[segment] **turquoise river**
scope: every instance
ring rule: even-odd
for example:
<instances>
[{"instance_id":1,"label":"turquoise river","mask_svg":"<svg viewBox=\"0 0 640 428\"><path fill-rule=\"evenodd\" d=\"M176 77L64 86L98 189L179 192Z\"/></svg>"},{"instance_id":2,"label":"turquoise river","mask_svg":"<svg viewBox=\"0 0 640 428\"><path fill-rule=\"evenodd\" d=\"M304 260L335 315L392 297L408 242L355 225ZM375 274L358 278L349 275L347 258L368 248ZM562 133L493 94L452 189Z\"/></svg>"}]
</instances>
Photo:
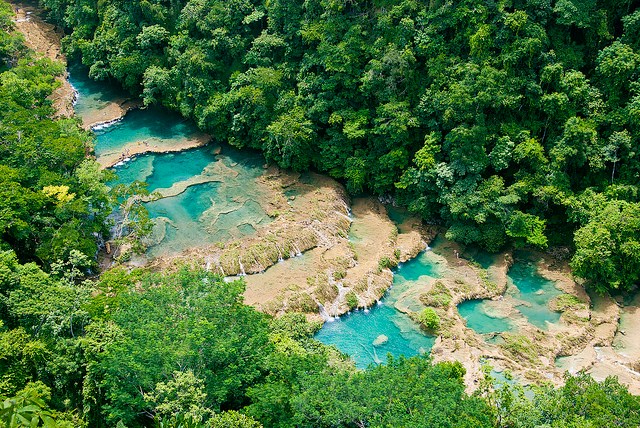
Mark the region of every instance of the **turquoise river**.
<instances>
[{"instance_id":1,"label":"turquoise river","mask_svg":"<svg viewBox=\"0 0 640 428\"><path fill-rule=\"evenodd\" d=\"M127 184L136 180L146 182L150 191L159 193L162 197L146 204L154 225L147 256L152 257L178 252L190 247L252 235L258 227L270 221L259 203L262 197L255 181L263 171L264 158L259 154L236 150L226 145L220 148L206 146L174 153L153 153L138 156L118 164L114 169L118 177L115 183ZM325 324L315 338L332 345L353 357L358 367L364 368L371 364L385 362L387 354L408 356L430 352L435 337L428 336L406 315L393 307L404 292L420 283L441 276L440 270L427 251L395 269L393 284L379 303L371 308L350 313ZM126 152L125 146L132 144L169 144L190 138L198 132L193 124L170 112L150 108L130 112L120 121L96 128L96 155ZM544 329L549 322L558 322L559 315L547 309L548 300L559 293L553 283L538 276L533 263L524 260L517 263L510 269L508 293L523 304L517 308L529 322ZM81 116L103 108L112 100L123 95L105 85L93 82L80 70L71 68L71 82L79 93L75 111ZM458 307L469 328L482 334L512 330L514 326L509 319L492 316L485 301L466 301ZM398 223L403 217L393 210L389 216ZM484 265L490 262L490 256L477 260Z\"/></svg>"}]
</instances>

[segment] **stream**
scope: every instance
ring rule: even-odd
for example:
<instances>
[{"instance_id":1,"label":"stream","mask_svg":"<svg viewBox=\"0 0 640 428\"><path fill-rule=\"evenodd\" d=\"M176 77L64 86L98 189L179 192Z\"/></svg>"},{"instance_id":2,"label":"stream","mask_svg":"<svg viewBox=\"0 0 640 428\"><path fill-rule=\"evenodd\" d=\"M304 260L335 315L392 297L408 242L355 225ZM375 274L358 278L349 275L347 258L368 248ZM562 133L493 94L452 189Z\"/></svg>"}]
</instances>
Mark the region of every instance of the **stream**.
<instances>
[{"instance_id":1,"label":"stream","mask_svg":"<svg viewBox=\"0 0 640 428\"><path fill-rule=\"evenodd\" d=\"M148 249L146 256L150 258L179 253L187 248L240 238L253 234L257 228L271 221L260 205L263 195L254 180L263 173L264 158L259 154L247 151L241 152L227 145L214 147L208 145L170 153L148 153L129 157L130 148L154 146L156 150L170 149L187 142L200 134L193 123L161 108L134 109L119 120L92 128L96 136L95 152L98 159L114 155L120 157L114 168L118 178L110 185L131 183L135 181L147 182L149 192L157 192L159 199L145 203L154 224L151 236L147 238ZM88 78L85 71L77 67L70 67L70 81L78 93L75 111L82 119L100 117L100 112L112 105L113 100L123 98L123 94L116 89Z\"/></svg>"},{"instance_id":2,"label":"stream","mask_svg":"<svg viewBox=\"0 0 640 428\"><path fill-rule=\"evenodd\" d=\"M262 154L245 151L241 152L227 145L218 146L206 145L170 153L129 154L129 150L154 146L159 151L183 146L202 135L191 122L184 120L177 115L158 108L133 110L119 121L95 128L97 157L116 156L115 170L118 177L113 184L127 184L136 180L146 182L149 190L157 195L158 199L145 203L154 224L146 257L151 258L177 253L188 248L250 236L272 220L263 209L265 196L255 181L264 173ZM315 338L351 356L359 368L386 362L387 353L396 357L430 353L436 337L428 335L406 314L398 310L396 306L412 311L422 310L421 302L405 298L413 291L446 274L447 267L428 249L395 269L392 286L378 303L370 308L349 313L325 323ZM539 275L534 262L520 256L508 272L507 297L516 301L517 314L544 331L552 323L559 322L560 315L547 307L549 300L561 293L553 284ZM470 329L483 334L517 330L517 324L502 314L501 301L471 300L458 305L458 310ZM122 99L122 93L105 85L89 80L80 69L70 67L71 82L78 92L76 113L83 118L96 117L115 99ZM483 268L491 266L493 257L479 252L473 259ZM391 209L388 214L399 228L406 217L403 212ZM356 246L362 231L352 230L349 237ZM291 262L274 268L283 270L295 264ZM304 267L304 257L296 262ZM295 193L284 195L295 199Z\"/></svg>"},{"instance_id":3,"label":"stream","mask_svg":"<svg viewBox=\"0 0 640 428\"><path fill-rule=\"evenodd\" d=\"M433 345L435 338L424 333L418 325L405 314L396 309L394 305L406 291L426 280L439 277L438 267L430 257L428 250L413 259L401 265L395 270L393 284L379 303L370 309L358 310L326 323L315 337L323 343L336 346L339 350L351 356L359 368L365 368L371 364L385 362L388 354L398 357L402 355L409 356L428 353Z\"/></svg>"}]
</instances>

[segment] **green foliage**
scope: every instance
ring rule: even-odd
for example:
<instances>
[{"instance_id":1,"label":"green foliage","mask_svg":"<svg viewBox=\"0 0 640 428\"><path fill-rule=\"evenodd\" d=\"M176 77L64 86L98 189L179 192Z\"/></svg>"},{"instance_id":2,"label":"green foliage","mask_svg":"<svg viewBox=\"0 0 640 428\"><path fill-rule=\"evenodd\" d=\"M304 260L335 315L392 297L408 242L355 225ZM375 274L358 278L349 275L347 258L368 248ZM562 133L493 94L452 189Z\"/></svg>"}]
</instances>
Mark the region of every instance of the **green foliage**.
<instances>
[{"instance_id":1,"label":"green foliage","mask_svg":"<svg viewBox=\"0 0 640 428\"><path fill-rule=\"evenodd\" d=\"M351 374L342 373L334 376L309 376L298 396L293 398L292 403L296 411L295 426L304 427L393 426L437 427L451 426L464 427L493 427L491 411L481 399L464 396L462 378L464 370L459 363L431 364L430 360L418 357L408 359L389 359L387 364Z\"/></svg>"},{"instance_id":2,"label":"green foliage","mask_svg":"<svg viewBox=\"0 0 640 428\"><path fill-rule=\"evenodd\" d=\"M426 293L420 294L420 300L424 305L428 306L448 308L451 302L452 298L451 294L447 288L442 281L437 280L433 285L431 289Z\"/></svg>"},{"instance_id":3,"label":"green foliage","mask_svg":"<svg viewBox=\"0 0 640 428\"><path fill-rule=\"evenodd\" d=\"M190 419L194 422L199 422L203 420L208 410L204 406L207 397L204 391L204 385L203 380L196 377L191 369L183 372L178 371L172 372L172 379L167 382L158 382L155 387L154 390L144 396L144 400L155 404L154 412L157 417L163 419L184 415L185 419Z\"/></svg>"},{"instance_id":4,"label":"green foliage","mask_svg":"<svg viewBox=\"0 0 640 428\"><path fill-rule=\"evenodd\" d=\"M41 0L54 20L67 29L64 45L68 55L82 60L96 79L114 79L149 104L161 104L195 120L205 131L236 146L262 150L270 161L294 170L318 169L344 181L349 191L390 195L426 220L444 223L450 238L496 251L507 245L545 247L549 241L575 239L574 270L598 290L631 289L640 281L637 147L640 128L639 43L640 14L627 4L565 0L553 2L431 2L428 7L413 1L379 2L208 0L148 1ZM82 279L95 266L96 236L107 236L110 205L120 205L121 218L114 225L117 240L132 250L141 250L151 222L141 203L151 196L140 182L110 190L104 184L108 176L90 158L92 139L73 119L54 120L50 97L64 66L32 55L12 28L13 7L0 0L0 370L1 420L7 426L295 427L412 426L418 427L639 426L640 403L612 378L600 384L585 375L567 378L565 387L536 389L533 401L504 387L487 401L464 393L464 370L458 362L433 365L427 358L389 359L388 364L357 372L335 351L312 339L318 328L299 313L271 319L242 304L243 285L194 268L165 274L121 269L106 272L96 285ZM534 363L539 354L534 341L521 335L503 334L505 351ZM436 308L450 305L450 294L438 284L423 300ZM289 306L315 312L316 303L306 293L290 299ZM418 315L427 328L438 328L438 313L431 307ZM380 259L380 269L393 266L397 257ZM347 294L348 306L357 306L357 295ZM559 298L560 307L575 304Z\"/></svg>"},{"instance_id":5,"label":"green foliage","mask_svg":"<svg viewBox=\"0 0 640 428\"><path fill-rule=\"evenodd\" d=\"M439 329L441 320L436 311L432 307L427 307L420 312L417 317L419 323L427 329L431 331L436 331Z\"/></svg>"},{"instance_id":6,"label":"green foliage","mask_svg":"<svg viewBox=\"0 0 640 428\"><path fill-rule=\"evenodd\" d=\"M174 415L179 411L197 417L203 416L205 407L216 411L222 406L236 405L241 402L246 388L260 379L265 358L270 353L265 316L242 304L240 299L245 285L239 282L225 283L220 277L201 270L183 268L172 274L147 274L129 279L139 281L104 303L110 307L110 312L104 320L94 324L88 338L100 346L101 351L97 354L87 373L87 378L102 387L88 395L85 391L85 400L101 403L102 412L106 420L114 423L121 420L128 425L134 424L142 412ZM110 288L109 278L103 278L101 288ZM105 336L105 329L114 330L116 337ZM182 367L185 372L175 373L176 367ZM183 396L184 388L193 392ZM112 289L119 289L117 282Z\"/></svg>"},{"instance_id":7,"label":"green foliage","mask_svg":"<svg viewBox=\"0 0 640 428\"><path fill-rule=\"evenodd\" d=\"M378 268L379 270L392 268L396 266L397 266L397 260L393 260L386 256L379 259L378 264Z\"/></svg>"},{"instance_id":8,"label":"green foliage","mask_svg":"<svg viewBox=\"0 0 640 428\"><path fill-rule=\"evenodd\" d=\"M350 310L357 308L358 304L358 298L356 294L352 291L351 291L345 296L347 304Z\"/></svg>"},{"instance_id":9,"label":"green foliage","mask_svg":"<svg viewBox=\"0 0 640 428\"><path fill-rule=\"evenodd\" d=\"M213 428L262 428L261 424L250 417L234 411L227 411L215 415L209 420L208 427Z\"/></svg>"},{"instance_id":10,"label":"green foliage","mask_svg":"<svg viewBox=\"0 0 640 428\"><path fill-rule=\"evenodd\" d=\"M587 373L580 373L574 376L566 374L565 385L556 389L548 386L533 389L533 398L527 398L520 387L502 386L492 394L498 410L498 426L520 428L536 426L547 426L555 428L568 427L587 427L602 428L614 426L627 427L636 427L640 421L640 399L632 395L612 376L601 382L596 382Z\"/></svg>"},{"instance_id":11,"label":"green foliage","mask_svg":"<svg viewBox=\"0 0 640 428\"><path fill-rule=\"evenodd\" d=\"M49 97L60 84L54 78L65 71L62 64L38 57L21 46L21 38L7 32L13 25L6 21L13 15L13 8L2 2L0 8L0 137L0 149L0 248L14 250L21 262L35 261L46 267L59 260L67 260L71 251L79 251L92 260L97 250L94 234L107 233L105 220L109 212L103 174L99 173L95 162L85 159L87 152L91 150L92 143L90 135L81 129L75 119L53 119L54 112Z\"/></svg>"},{"instance_id":12,"label":"green foliage","mask_svg":"<svg viewBox=\"0 0 640 428\"><path fill-rule=\"evenodd\" d=\"M162 104L194 119L204 130L236 146L261 149L269 160L293 170L318 169L344 181L350 193L390 194L426 220L446 224L449 238L495 251L511 245L545 248L550 239L567 246L575 229L565 227L571 200L590 188L604 194L612 184L636 187L640 164L635 152L640 124L638 14L632 7L580 1L493 3L432 1L427 8L411 1L381 5L368 3L258 1L186 0L160 3L137 0L124 4L115 0L100 1L42 0L54 19L69 30L64 44L100 79L114 78L133 92L142 94L146 103ZM23 83L12 77L12 88Z\"/></svg>"},{"instance_id":13,"label":"green foliage","mask_svg":"<svg viewBox=\"0 0 640 428\"><path fill-rule=\"evenodd\" d=\"M585 303L583 302L577 297L571 294L561 294L554 299L550 304L555 311L559 312L563 312L572 309L580 309L585 307Z\"/></svg>"},{"instance_id":14,"label":"green foliage","mask_svg":"<svg viewBox=\"0 0 640 428\"><path fill-rule=\"evenodd\" d=\"M0 396L0 420L6 428L34 427L55 428L70 428L74 426L73 421L65 415L61 415L49 408L44 401L50 399L50 391L44 384L39 383L28 384L26 388L18 392L15 396L7 397Z\"/></svg>"},{"instance_id":15,"label":"green foliage","mask_svg":"<svg viewBox=\"0 0 640 428\"><path fill-rule=\"evenodd\" d=\"M602 204L598 204L589 210L590 217L582 227L576 231L575 237L576 251L570 263L576 274L588 280L590 285L601 293L611 289L621 289L627 291L637 284L640 278L640 204L616 200L612 200Z\"/></svg>"},{"instance_id":16,"label":"green foliage","mask_svg":"<svg viewBox=\"0 0 640 428\"><path fill-rule=\"evenodd\" d=\"M523 335L516 333L503 333L504 343L500 345L504 350L508 352L516 358L522 359L533 363L537 362L539 354L534 341Z\"/></svg>"}]
</instances>

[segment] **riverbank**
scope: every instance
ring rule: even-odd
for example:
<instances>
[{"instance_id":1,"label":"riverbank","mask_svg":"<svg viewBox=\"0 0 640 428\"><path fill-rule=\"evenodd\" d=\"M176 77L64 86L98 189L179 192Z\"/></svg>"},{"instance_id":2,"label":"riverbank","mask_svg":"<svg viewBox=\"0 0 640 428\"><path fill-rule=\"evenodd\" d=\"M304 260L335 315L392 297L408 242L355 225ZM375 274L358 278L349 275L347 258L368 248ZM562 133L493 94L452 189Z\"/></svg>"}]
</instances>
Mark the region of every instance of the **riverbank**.
<instances>
[{"instance_id":1,"label":"riverbank","mask_svg":"<svg viewBox=\"0 0 640 428\"><path fill-rule=\"evenodd\" d=\"M203 146L210 142L211 138L208 134L202 133L198 133L188 138L182 139L177 141L173 140L165 140L157 138L153 139L146 139L133 142L124 146L117 153L107 153L97 157L96 161L103 169L110 168L125 162L129 161L133 158L148 153L172 153L179 152Z\"/></svg>"},{"instance_id":2,"label":"riverbank","mask_svg":"<svg viewBox=\"0 0 640 428\"><path fill-rule=\"evenodd\" d=\"M82 127L87 130L91 130L98 127L105 127L120 120L129 112L136 109L141 108L143 104L140 100L134 100L127 98L115 98L101 108L93 111L91 113L80 115L82 122Z\"/></svg>"},{"instance_id":3,"label":"riverbank","mask_svg":"<svg viewBox=\"0 0 640 428\"><path fill-rule=\"evenodd\" d=\"M32 50L51 60L60 62L67 66L67 60L61 49L61 39L64 35L55 26L44 21L41 15L42 11L30 4L16 1L11 1L15 14L14 22L16 30L24 36L25 45ZM114 121L123 117L128 111L142 105L138 102L123 99L115 100L105 108L88 117L81 117L83 128L88 130L97 125ZM76 97L76 92L68 78L68 70L56 79L60 85L50 97L57 117L74 117L74 104Z\"/></svg>"},{"instance_id":4,"label":"riverbank","mask_svg":"<svg viewBox=\"0 0 640 428\"><path fill-rule=\"evenodd\" d=\"M169 269L184 262L197 263L226 276L243 275L247 284L245 302L275 316L288 311L300 311L308 314L309 319L320 319L320 307L329 318L342 314L356 307L369 307L379 300L391 284L393 277L390 268L399 262L408 260L426 247L425 232L417 219L409 223L407 232L399 233L382 204L373 198L360 198L350 201L343 186L332 179L314 173L300 174L286 172L271 166L256 181L261 197L256 201L271 218L268 225L258 228L253 235L240 239L192 248L179 254L162 256L150 261L150 266L156 269ZM159 189L158 193L170 195L185 189L179 188ZM203 181L205 177L186 181Z\"/></svg>"},{"instance_id":5,"label":"riverbank","mask_svg":"<svg viewBox=\"0 0 640 428\"><path fill-rule=\"evenodd\" d=\"M16 30L24 36L25 44L30 49L43 55L43 56L52 60L61 62L66 65L66 58L61 51L61 40L62 34L52 25L44 21L41 17L38 9L26 3L12 1L10 3L14 8L15 16L14 22ZM60 85L50 97L52 101L57 117L70 117L74 116L73 105L75 98L75 91L67 79L67 71L63 75L56 78Z\"/></svg>"},{"instance_id":6,"label":"riverbank","mask_svg":"<svg viewBox=\"0 0 640 428\"><path fill-rule=\"evenodd\" d=\"M358 198L351 202L340 184L317 174L293 174L269 167L256 181L263 194L257 202L273 221L250 236L205 246L197 245L181 254L158 258L148 263L151 268L169 269L183 262L197 263L226 276L247 275L246 302L276 316L288 311L301 311L316 319L329 319L353 309L370 307L385 293L393 279L390 268L417 255L433 237L435 231L425 229L417 219L408 217L396 228L384 206L373 198ZM526 304L505 293L508 287L507 271L513 261L510 252L495 256L487 270L464 259L461 246L442 240L434 246L433 257L447 269L444 276L406 291L394 307L415 318L422 308L433 307L443 322L432 351L435 361L460 360L467 369L465 381L469 390L476 389L485 363L491 364L497 372L511 372L524 383L548 382L561 383L563 370L587 369L597 380L614 373L634 392L640 392L638 368L640 353L637 343L625 334L640 327L639 301L621 311L612 299L591 299L571 277L567 266L544 257L538 267L539 274L554 281L567 297L551 302L561 314L560 321L542 329L528 323L517 308ZM456 308L459 303L470 299L492 299L495 318L513 320L516 330L499 334L480 335L468 327ZM56 60L62 60L59 34L27 8L18 6L16 24L27 40L29 46ZM150 140L133 141L118 152L97 159L105 168L146 152L180 151L207 143L208 136L163 144ZM82 118L86 127L117 120L137 105L116 97L108 105ZM58 115L66 116L73 101L73 89L64 78L60 90L52 98ZM167 196L180 194L190 186L209 182L205 176L159 191ZM442 293L449 297L446 304L441 302Z\"/></svg>"},{"instance_id":7,"label":"riverbank","mask_svg":"<svg viewBox=\"0 0 640 428\"><path fill-rule=\"evenodd\" d=\"M30 4L21 2L11 2L15 12L14 22L16 30L23 35L27 47L49 59L60 62L67 66L67 60L61 49L61 39L63 34L52 25L43 20L39 9ZM125 147L121 153L113 153L96 158L102 168L110 168L127 158L151 152L161 153L181 151L201 146L210 141L210 135L200 133L192 138L169 145L163 144L163 140L153 141L137 141ZM120 120L130 111L143 107L142 101L126 97L117 97L104 104L101 108L89 111L79 116L82 122L82 127L87 130L102 126L107 126ZM56 117L74 117L74 104L77 94L75 89L69 81L69 74L66 70L65 73L56 79L60 85L50 97L56 112Z\"/></svg>"},{"instance_id":8,"label":"riverbank","mask_svg":"<svg viewBox=\"0 0 640 428\"><path fill-rule=\"evenodd\" d=\"M294 259L275 265L264 272L246 277L247 287L246 299L248 303L275 314L290 310L305 310L311 318L322 319L339 316L355 308L371 307L381 298L392 283L393 277L390 268L399 262L414 258L426 245L425 236L429 235L416 220L411 229L401 234L388 216L384 205L372 198L355 198L343 219L349 221L349 227L318 246L298 260ZM323 177L330 186L338 185L334 180ZM275 290L274 294L264 293L265 288ZM301 208L302 213L309 208Z\"/></svg>"}]
</instances>

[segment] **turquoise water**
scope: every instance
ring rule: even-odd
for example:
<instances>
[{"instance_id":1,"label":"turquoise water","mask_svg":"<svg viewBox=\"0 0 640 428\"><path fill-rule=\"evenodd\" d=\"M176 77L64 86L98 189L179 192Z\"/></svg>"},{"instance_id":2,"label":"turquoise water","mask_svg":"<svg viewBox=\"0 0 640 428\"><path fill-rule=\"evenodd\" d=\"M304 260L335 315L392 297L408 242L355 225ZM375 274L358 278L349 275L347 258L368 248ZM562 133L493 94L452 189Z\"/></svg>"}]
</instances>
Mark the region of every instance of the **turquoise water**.
<instances>
[{"instance_id":1,"label":"turquoise water","mask_svg":"<svg viewBox=\"0 0 640 428\"><path fill-rule=\"evenodd\" d=\"M407 221L412 215L404 208L396 207L391 204L386 204L385 206L388 216L395 224L397 226L400 233L406 233L410 230L405 230L404 225L405 221Z\"/></svg>"},{"instance_id":2,"label":"turquoise water","mask_svg":"<svg viewBox=\"0 0 640 428\"><path fill-rule=\"evenodd\" d=\"M507 293L518 302L516 308L527 320L531 324L546 331L549 323L559 322L560 314L549 309L548 301L563 293L555 287L554 282L544 279L537 271L536 264L528 260L519 260L508 270L508 284ZM503 301L479 300L469 300L461 303L458 308L461 317L465 319L468 327L480 334L499 333L515 329L515 324L508 318L498 316L502 305L508 304Z\"/></svg>"},{"instance_id":3,"label":"turquoise water","mask_svg":"<svg viewBox=\"0 0 640 428\"><path fill-rule=\"evenodd\" d=\"M98 157L110 154L121 154L127 144L136 143L165 148L175 142L194 136L198 131L194 124L182 118L176 114L159 108L136 109L130 112L120 121L105 127L94 130L97 137L95 151Z\"/></svg>"},{"instance_id":4,"label":"turquoise water","mask_svg":"<svg viewBox=\"0 0 640 428\"><path fill-rule=\"evenodd\" d=\"M69 81L76 90L77 94L76 104L74 106L75 113L80 117L84 117L91 113L104 108L114 99L121 99L127 97L126 93L115 86L95 81L89 78L87 69L78 65L71 65L69 68Z\"/></svg>"},{"instance_id":5,"label":"turquoise water","mask_svg":"<svg viewBox=\"0 0 640 428\"><path fill-rule=\"evenodd\" d=\"M153 191L163 188L168 188L177 183L203 173L205 167L216 161L216 156L211 153L211 149L202 148L189 150L181 152L158 154L151 153L137 157L134 161L125 163L116 168L118 176L118 182L125 183L129 183L136 180L147 182L149 191Z\"/></svg>"},{"instance_id":6,"label":"turquoise water","mask_svg":"<svg viewBox=\"0 0 640 428\"><path fill-rule=\"evenodd\" d=\"M542 329L547 329L547 323L554 323L558 322L560 318L560 314L550 310L548 304L550 300L563 293L555 287L554 282L546 279L539 275L535 263L524 260L519 260L508 270L508 275L510 286L507 292L517 299L524 303L516 308L525 316L530 323Z\"/></svg>"},{"instance_id":7,"label":"turquoise water","mask_svg":"<svg viewBox=\"0 0 640 428\"><path fill-rule=\"evenodd\" d=\"M265 197L255 181L263 172L264 158L259 154L248 152L240 152L228 146L222 146L222 154L215 155L212 147L204 147L173 153L151 153L139 156L114 168L118 177L113 184L141 181L146 182L150 191L160 190L165 197L145 204L154 223L152 235L148 238L148 255L153 257L178 252L188 248L247 236L255 233L257 228L268 223L270 219L259 204ZM96 155L101 156L114 153L119 154L130 144L144 144L165 149L197 135L198 131L194 124L177 115L161 109L149 109L131 111L120 121L96 130ZM110 101L125 96L122 92L88 78L85 70L77 67L70 69L70 79L79 94L75 108L78 115L91 115L108 105ZM168 191L172 186L176 186L172 191Z\"/></svg>"},{"instance_id":8,"label":"turquoise water","mask_svg":"<svg viewBox=\"0 0 640 428\"><path fill-rule=\"evenodd\" d=\"M491 309L488 305L491 303L486 300L469 300L458 305L458 310L462 318L466 320L466 326L481 334L499 333L511 330L514 326L508 318L502 318L491 315Z\"/></svg>"},{"instance_id":9,"label":"turquoise water","mask_svg":"<svg viewBox=\"0 0 640 428\"><path fill-rule=\"evenodd\" d=\"M400 278L404 281L411 282L419 281L421 277L425 276L426 277L436 278L440 277L438 273L439 266L429 257L429 252L421 252L418 256L411 260L398 266L396 270L396 278Z\"/></svg>"},{"instance_id":10,"label":"turquoise water","mask_svg":"<svg viewBox=\"0 0 640 428\"><path fill-rule=\"evenodd\" d=\"M343 316L335 321L325 323L323 327L315 337L322 342L329 345L334 345L341 351L351 356L359 368L365 368L371 364L385 362L388 353L396 357L403 355L408 357L429 352L435 341L434 337L427 336L409 316L395 309L394 305L405 291L409 289L413 283L430 278L438 277L437 267L428 257L425 252L396 269L392 286L379 304L367 311L360 310ZM388 340L385 344L374 346L373 342L381 335L387 336Z\"/></svg>"},{"instance_id":11,"label":"turquoise water","mask_svg":"<svg viewBox=\"0 0 640 428\"><path fill-rule=\"evenodd\" d=\"M263 158L257 154L240 152L224 145L221 155L214 155L210 147L205 146L176 153L150 154L140 156L115 168L119 183L128 183L134 180L147 181L150 190L167 189L175 185L182 185L184 192L145 204L155 225L149 241L150 247L147 254L154 257L178 252L191 247L239 238L255 233L256 229L271 221L258 202L264 198L255 181L263 172L262 166ZM193 184L188 180L204 176L208 182Z\"/></svg>"}]
</instances>

